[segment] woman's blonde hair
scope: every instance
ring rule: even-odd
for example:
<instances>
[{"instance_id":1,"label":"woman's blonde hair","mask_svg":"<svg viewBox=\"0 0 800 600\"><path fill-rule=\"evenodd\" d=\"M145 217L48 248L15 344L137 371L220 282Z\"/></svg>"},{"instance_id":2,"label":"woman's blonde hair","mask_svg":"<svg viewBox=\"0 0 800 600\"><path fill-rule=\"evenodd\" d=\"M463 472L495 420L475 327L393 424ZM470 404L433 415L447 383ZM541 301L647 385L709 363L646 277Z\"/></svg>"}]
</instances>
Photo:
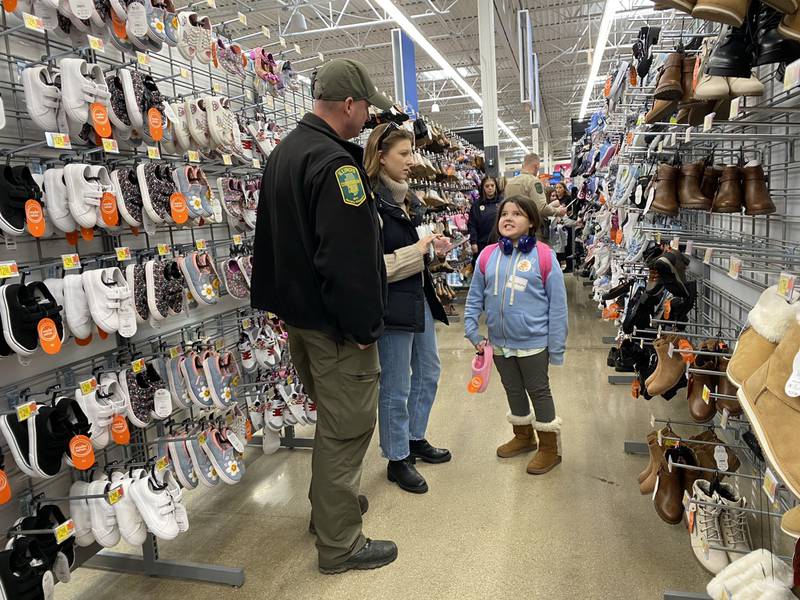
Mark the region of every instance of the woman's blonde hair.
<instances>
[{"instance_id":1,"label":"woman's blonde hair","mask_svg":"<svg viewBox=\"0 0 800 600\"><path fill-rule=\"evenodd\" d=\"M387 135L381 140L384 133L392 125L392 123L379 125L373 130L368 139L365 148L364 164L367 175L370 181L373 186L379 184L379 176L381 168L380 157L380 152L388 152L394 145L403 140L409 140L413 147L414 137L412 133L402 128L396 128ZM380 148L377 146L380 142Z\"/></svg>"}]
</instances>

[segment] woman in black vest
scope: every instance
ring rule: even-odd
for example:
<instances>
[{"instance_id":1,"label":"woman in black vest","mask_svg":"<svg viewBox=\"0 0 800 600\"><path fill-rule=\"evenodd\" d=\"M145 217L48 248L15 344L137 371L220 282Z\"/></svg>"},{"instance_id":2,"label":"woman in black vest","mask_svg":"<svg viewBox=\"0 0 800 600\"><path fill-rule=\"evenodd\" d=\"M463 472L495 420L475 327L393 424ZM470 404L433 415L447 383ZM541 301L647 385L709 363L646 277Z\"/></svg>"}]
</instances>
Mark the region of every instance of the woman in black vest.
<instances>
[{"instance_id":1,"label":"woman in black vest","mask_svg":"<svg viewBox=\"0 0 800 600\"><path fill-rule=\"evenodd\" d=\"M496 178L487 175L481 181L478 200L473 203L470 210L468 224L468 229L473 256L472 260L473 268L480 253L489 243L496 226L497 209L503 197Z\"/></svg>"},{"instance_id":2,"label":"woman in black vest","mask_svg":"<svg viewBox=\"0 0 800 600\"><path fill-rule=\"evenodd\" d=\"M375 194L383 230L384 252L388 284L388 300L385 318L385 332L378 342L381 367L379 406L379 423L380 443L384 456L388 459L387 476L404 490L421 494L428 490L427 483L415 468L415 458L430 463L442 463L452 459L449 450L432 447L424 438L429 416L437 392L440 369L434 319L447 324L446 314L436 294L427 266L431 256L430 248L439 236L429 235L420 240L416 227L422 224L424 207L418 198L410 192L407 180L413 161L413 134L391 123L377 126L368 139L365 154L365 168Z\"/></svg>"}]
</instances>

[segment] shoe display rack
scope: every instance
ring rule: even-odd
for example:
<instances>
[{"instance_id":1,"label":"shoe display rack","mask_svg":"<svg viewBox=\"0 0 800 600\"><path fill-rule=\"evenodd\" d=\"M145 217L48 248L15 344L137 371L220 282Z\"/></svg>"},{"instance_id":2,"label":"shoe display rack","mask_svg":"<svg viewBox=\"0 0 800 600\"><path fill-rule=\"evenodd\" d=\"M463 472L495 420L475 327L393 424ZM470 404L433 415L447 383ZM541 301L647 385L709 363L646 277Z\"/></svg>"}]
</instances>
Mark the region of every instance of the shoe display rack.
<instances>
[{"instance_id":1,"label":"shoe display rack","mask_svg":"<svg viewBox=\"0 0 800 600\"><path fill-rule=\"evenodd\" d=\"M0 30L0 169L0 305L2 382L0 386L0 525L8 529L10 559L24 565L22 579L11 585L0 568L0 581L9 597L25 598L21 586L46 587L69 581L71 570L80 566L241 586L245 580L242 568L160 559L158 541L192 533L184 499L194 489L237 483L245 476L244 447L260 444L266 454L284 448L312 447L312 440L295 436L294 425L315 423L316 409L293 370L282 322L249 309L251 248L262 168L272 149L311 106L309 90L290 64L298 48L284 48L260 34L245 36L253 46L245 47L194 5L176 10L170 0L79 3L24 0L5 3ZM142 556L113 551L119 541L142 547Z\"/></svg>"},{"instance_id":2,"label":"shoe display rack","mask_svg":"<svg viewBox=\"0 0 800 600\"><path fill-rule=\"evenodd\" d=\"M618 43L603 95L604 107L593 115L584 138L574 149L572 174L581 185L580 231L576 235L576 273L586 278L601 317L618 328L617 335L602 338L610 346L608 384L629 385L633 402L652 402L651 431L644 441L626 441L625 453L649 455L650 463L639 477L640 492L652 499L656 514L668 524L687 524L691 550L713 577L704 594L666 591L663 598L778 597L791 586L792 555L798 536L800 398L793 362L800 349L799 299L794 289L800 243L796 202L800 165L795 154L800 124L800 50L796 3L681 2L670 0L632 12L628 43ZM662 399L671 401L670 410L658 407ZM768 586L775 595L759 596Z\"/></svg>"}]
</instances>

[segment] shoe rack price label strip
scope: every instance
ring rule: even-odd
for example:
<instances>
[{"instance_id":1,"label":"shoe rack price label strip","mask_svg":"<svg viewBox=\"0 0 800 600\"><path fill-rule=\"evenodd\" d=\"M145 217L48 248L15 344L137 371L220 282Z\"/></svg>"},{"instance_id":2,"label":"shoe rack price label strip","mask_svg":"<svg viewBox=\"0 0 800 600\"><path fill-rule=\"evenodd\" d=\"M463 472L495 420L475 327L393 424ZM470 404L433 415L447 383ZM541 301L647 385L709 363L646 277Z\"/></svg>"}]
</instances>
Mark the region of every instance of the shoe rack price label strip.
<instances>
[{"instance_id":1,"label":"shoe rack price label strip","mask_svg":"<svg viewBox=\"0 0 800 600\"><path fill-rule=\"evenodd\" d=\"M79 255L75 253L71 254L65 254L61 255L62 265L65 270L77 269L81 268L81 263Z\"/></svg>"},{"instance_id":2,"label":"shoe rack price label strip","mask_svg":"<svg viewBox=\"0 0 800 600\"><path fill-rule=\"evenodd\" d=\"M742 97L735 97L731 102L729 114L729 119L734 120L738 117L741 103Z\"/></svg>"},{"instance_id":3,"label":"shoe rack price label strip","mask_svg":"<svg viewBox=\"0 0 800 600\"><path fill-rule=\"evenodd\" d=\"M269 28L265 26L261 26L261 32L267 39L271 39L271 34Z\"/></svg>"},{"instance_id":4,"label":"shoe rack price label strip","mask_svg":"<svg viewBox=\"0 0 800 600\"><path fill-rule=\"evenodd\" d=\"M79 383L79 389L83 395L87 395L93 392L97 389L97 381L95 377L90 378L90 379L83 381Z\"/></svg>"},{"instance_id":5,"label":"shoe rack price label strip","mask_svg":"<svg viewBox=\"0 0 800 600\"><path fill-rule=\"evenodd\" d=\"M87 35L87 40L88 38L90 48L95 51L105 53L105 41L101 38L90 35Z\"/></svg>"},{"instance_id":6,"label":"shoe rack price label strip","mask_svg":"<svg viewBox=\"0 0 800 600\"><path fill-rule=\"evenodd\" d=\"M167 244L162 243L157 245L157 249L159 256L165 256L169 254L170 252L170 246Z\"/></svg>"},{"instance_id":7,"label":"shoe rack price label strip","mask_svg":"<svg viewBox=\"0 0 800 600\"><path fill-rule=\"evenodd\" d=\"M131 362L131 367L134 373L137 374L145 370L145 359L138 359Z\"/></svg>"},{"instance_id":8,"label":"shoe rack price label strip","mask_svg":"<svg viewBox=\"0 0 800 600\"><path fill-rule=\"evenodd\" d=\"M244 26L246 27L247 25L247 17L244 13L240 12L237 12L237 18L240 23Z\"/></svg>"},{"instance_id":9,"label":"shoe rack price label strip","mask_svg":"<svg viewBox=\"0 0 800 600\"><path fill-rule=\"evenodd\" d=\"M179 345L168 348L170 349L168 351L170 359L175 359L183 353L183 348Z\"/></svg>"},{"instance_id":10,"label":"shoe rack price label strip","mask_svg":"<svg viewBox=\"0 0 800 600\"><path fill-rule=\"evenodd\" d=\"M707 132L712 128L714 119L716 115L713 111L712 113L708 114L704 119L703 126L703 132Z\"/></svg>"},{"instance_id":11,"label":"shoe rack price label strip","mask_svg":"<svg viewBox=\"0 0 800 600\"><path fill-rule=\"evenodd\" d=\"M23 13L23 21L25 28L41 33L45 33L44 24L43 20L39 17L28 13Z\"/></svg>"},{"instance_id":12,"label":"shoe rack price label strip","mask_svg":"<svg viewBox=\"0 0 800 600\"><path fill-rule=\"evenodd\" d=\"M38 413L38 407L36 401L30 401L32 402L27 402L16 407L16 413L18 422L23 422L30 418Z\"/></svg>"},{"instance_id":13,"label":"shoe rack price label strip","mask_svg":"<svg viewBox=\"0 0 800 600\"><path fill-rule=\"evenodd\" d=\"M71 141L69 134L67 134L56 132L46 132L45 135L47 145L52 148L59 149L72 149Z\"/></svg>"},{"instance_id":14,"label":"shoe rack price label strip","mask_svg":"<svg viewBox=\"0 0 800 600\"><path fill-rule=\"evenodd\" d=\"M106 495L106 499L109 505L114 505L120 501L124 496L124 490L122 485L117 486L117 487L110 489Z\"/></svg>"},{"instance_id":15,"label":"shoe rack price label strip","mask_svg":"<svg viewBox=\"0 0 800 600\"><path fill-rule=\"evenodd\" d=\"M118 143L115 139L111 138L103 138L102 141L103 148L106 153L112 153L119 154L119 150Z\"/></svg>"},{"instance_id":16,"label":"shoe rack price label strip","mask_svg":"<svg viewBox=\"0 0 800 600\"><path fill-rule=\"evenodd\" d=\"M712 248L706 248L704 255L703 262L704 264L709 265L711 264L711 257L712 259L714 249Z\"/></svg>"},{"instance_id":17,"label":"shoe rack price label strip","mask_svg":"<svg viewBox=\"0 0 800 600\"><path fill-rule=\"evenodd\" d=\"M779 483L777 478L768 466L765 470L764 478L762 488L770 500L773 504L776 502Z\"/></svg>"},{"instance_id":18,"label":"shoe rack price label strip","mask_svg":"<svg viewBox=\"0 0 800 600\"><path fill-rule=\"evenodd\" d=\"M160 160L161 158L160 151L158 147L152 146L147 146L147 155L150 160Z\"/></svg>"},{"instance_id":19,"label":"shoe rack price label strip","mask_svg":"<svg viewBox=\"0 0 800 600\"><path fill-rule=\"evenodd\" d=\"M7 261L3 262L0 262L0 279L3 279L13 277L19 275L18 267L15 261Z\"/></svg>"},{"instance_id":20,"label":"shoe rack price label strip","mask_svg":"<svg viewBox=\"0 0 800 600\"><path fill-rule=\"evenodd\" d=\"M777 288L778 293L789 301L791 301L793 295L796 277L790 273L782 272L780 275Z\"/></svg>"},{"instance_id":21,"label":"shoe rack price label strip","mask_svg":"<svg viewBox=\"0 0 800 600\"><path fill-rule=\"evenodd\" d=\"M731 257L729 266L728 275L733 279L738 279L742 269L742 260L737 257Z\"/></svg>"},{"instance_id":22,"label":"shoe rack price label strip","mask_svg":"<svg viewBox=\"0 0 800 600\"><path fill-rule=\"evenodd\" d=\"M74 536L75 532L75 525L73 519L69 519L58 526L53 530L57 545L61 543Z\"/></svg>"},{"instance_id":23,"label":"shoe rack price label strip","mask_svg":"<svg viewBox=\"0 0 800 600\"><path fill-rule=\"evenodd\" d=\"M800 84L800 59L788 64L785 70L784 83L784 91L789 91Z\"/></svg>"},{"instance_id":24,"label":"shoe rack price label strip","mask_svg":"<svg viewBox=\"0 0 800 600\"><path fill-rule=\"evenodd\" d=\"M138 51L136 52L137 64L144 66L148 66L150 63L150 59L149 55L143 52Z\"/></svg>"},{"instance_id":25,"label":"shoe rack price label strip","mask_svg":"<svg viewBox=\"0 0 800 600\"><path fill-rule=\"evenodd\" d=\"M200 155L198 151L193 150L189 150L187 154L188 154L188 158L189 162L199 163L200 161Z\"/></svg>"},{"instance_id":26,"label":"shoe rack price label strip","mask_svg":"<svg viewBox=\"0 0 800 600\"><path fill-rule=\"evenodd\" d=\"M162 472L169 468L169 460L167 456L162 456L157 459L155 464L155 468L158 473Z\"/></svg>"},{"instance_id":27,"label":"shoe rack price label strip","mask_svg":"<svg viewBox=\"0 0 800 600\"><path fill-rule=\"evenodd\" d=\"M124 261L129 261L132 257L130 247L116 247L115 249L117 260L121 262Z\"/></svg>"}]
</instances>

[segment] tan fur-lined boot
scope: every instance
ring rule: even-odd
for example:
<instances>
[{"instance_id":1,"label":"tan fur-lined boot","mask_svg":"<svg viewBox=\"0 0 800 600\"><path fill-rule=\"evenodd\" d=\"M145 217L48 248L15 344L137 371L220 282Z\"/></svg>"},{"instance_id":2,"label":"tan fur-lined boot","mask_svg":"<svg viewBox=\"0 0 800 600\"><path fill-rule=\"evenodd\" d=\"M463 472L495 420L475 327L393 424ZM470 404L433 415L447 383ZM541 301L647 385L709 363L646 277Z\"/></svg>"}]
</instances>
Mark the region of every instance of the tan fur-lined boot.
<instances>
[{"instance_id":1,"label":"tan fur-lined boot","mask_svg":"<svg viewBox=\"0 0 800 600\"><path fill-rule=\"evenodd\" d=\"M544 474L551 470L556 466L561 463L561 458L559 444L560 431L562 421L558 417L550 423L542 423L534 421L533 426L537 433L539 442L538 447L538 451L530 462L527 467L527 472L531 474Z\"/></svg>"},{"instance_id":2,"label":"tan fur-lined boot","mask_svg":"<svg viewBox=\"0 0 800 600\"><path fill-rule=\"evenodd\" d=\"M521 417L508 413L507 417L509 421L513 425L514 437L508 442L502 445L497 448L497 455L502 458L508 458L519 455L519 454L536 450L537 446L533 426L531 425L532 419L532 415Z\"/></svg>"}]
</instances>

